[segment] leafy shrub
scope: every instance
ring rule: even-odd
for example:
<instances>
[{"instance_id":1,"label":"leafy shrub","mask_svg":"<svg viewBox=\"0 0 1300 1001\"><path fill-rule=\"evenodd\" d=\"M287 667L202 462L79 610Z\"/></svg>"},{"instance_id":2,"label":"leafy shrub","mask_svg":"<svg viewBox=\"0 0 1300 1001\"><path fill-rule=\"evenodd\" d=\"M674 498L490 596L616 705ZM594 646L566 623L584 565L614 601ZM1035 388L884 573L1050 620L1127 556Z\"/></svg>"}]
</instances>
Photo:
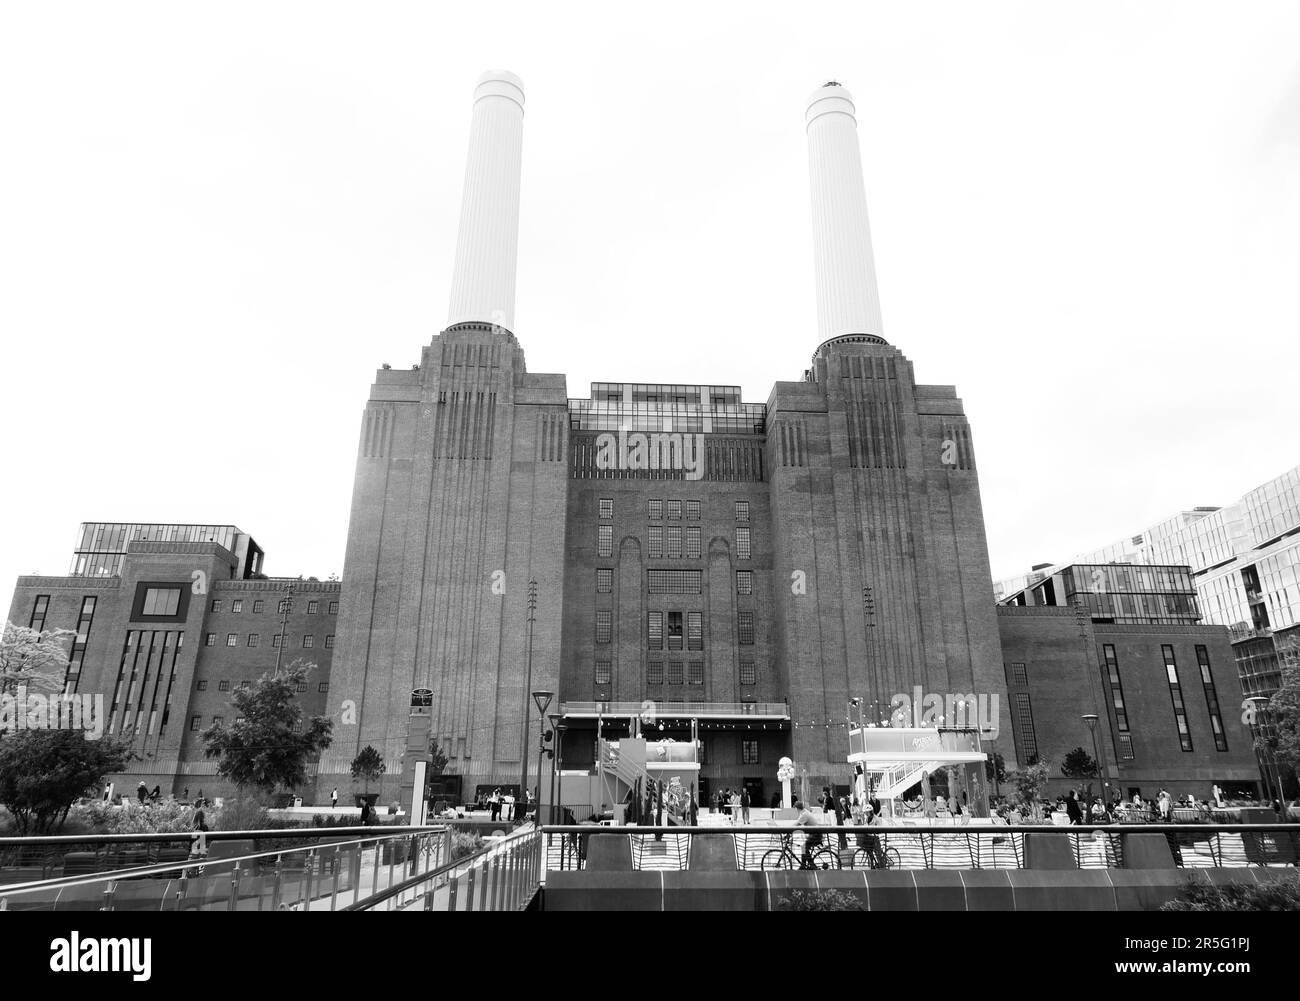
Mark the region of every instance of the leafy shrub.
<instances>
[{"instance_id":1,"label":"leafy shrub","mask_svg":"<svg viewBox=\"0 0 1300 1001\"><path fill-rule=\"evenodd\" d=\"M1179 898L1161 905L1161 911L1300 911L1300 874L1290 873L1282 878L1262 883L1234 883L1218 886L1206 879L1192 878L1179 890Z\"/></svg>"},{"instance_id":2,"label":"leafy shrub","mask_svg":"<svg viewBox=\"0 0 1300 1001\"><path fill-rule=\"evenodd\" d=\"M247 796L234 799L226 799L222 808L210 811L207 815L207 821L210 828L215 831L238 831L271 829L270 817L266 808L256 797Z\"/></svg>"},{"instance_id":3,"label":"leafy shrub","mask_svg":"<svg viewBox=\"0 0 1300 1001\"><path fill-rule=\"evenodd\" d=\"M867 905L857 897L847 892L835 890L795 890L788 896L778 901L776 909L780 911L863 911L868 910Z\"/></svg>"},{"instance_id":4,"label":"leafy shrub","mask_svg":"<svg viewBox=\"0 0 1300 1001\"><path fill-rule=\"evenodd\" d=\"M194 812L193 806L175 801L165 801L150 805L127 802L119 809L105 809L101 801L86 808L92 817L103 813L102 823L106 833L116 834L169 833L184 833L194 830Z\"/></svg>"},{"instance_id":5,"label":"leafy shrub","mask_svg":"<svg viewBox=\"0 0 1300 1001\"><path fill-rule=\"evenodd\" d=\"M485 846L482 837L476 834L458 831L452 831L451 836L451 860L458 860L472 855L483 850Z\"/></svg>"}]
</instances>

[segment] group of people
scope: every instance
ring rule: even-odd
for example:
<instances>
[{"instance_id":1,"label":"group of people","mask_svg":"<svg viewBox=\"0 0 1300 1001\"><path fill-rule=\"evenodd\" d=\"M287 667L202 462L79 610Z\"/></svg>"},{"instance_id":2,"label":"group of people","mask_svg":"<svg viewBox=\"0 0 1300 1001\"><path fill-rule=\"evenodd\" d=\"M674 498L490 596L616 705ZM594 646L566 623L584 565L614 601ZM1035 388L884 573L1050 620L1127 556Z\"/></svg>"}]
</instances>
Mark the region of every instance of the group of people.
<instances>
[{"instance_id":1,"label":"group of people","mask_svg":"<svg viewBox=\"0 0 1300 1001\"><path fill-rule=\"evenodd\" d=\"M1068 825L1111 824L1121 821L1143 820L1154 823L1174 823L1186 818L1186 813L1176 818L1175 809L1196 810L1196 819L1206 822L1213 820L1213 810L1226 808L1227 803L1218 784L1212 786L1209 799L1199 799L1191 793L1176 797L1163 787L1153 799L1145 799L1138 791L1127 801L1116 791L1108 804L1099 796L1084 797L1075 788L1057 797L1052 813L1066 816ZM997 806L997 814L1012 825L1037 822L1040 818L1037 803L1026 809L1004 801ZM1288 818L1287 805L1275 799L1271 805L1282 822Z\"/></svg>"},{"instance_id":2,"label":"group of people","mask_svg":"<svg viewBox=\"0 0 1300 1001\"><path fill-rule=\"evenodd\" d=\"M748 825L750 821L750 814L751 798L747 789L734 790L729 787L723 790L715 792L712 798L712 809L714 813L720 813L731 817L733 823L742 823Z\"/></svg>"},{"instance_id":3,"label":"group of people","mask_svg":"<svg viewBox=\"0 0 1300 1001\"><path fill-rule=\"evenodd\" d=\"M872 827L881 825L881 809L879 800L873 795L861 800L856 796L835 796L829 787L824 787L818 799L823 815L834 813L836 826L847 826ZM795 826L814 828L806 834L801 865L810 867L812 853L823 844L823 834L819 829L823 824L802 801L796 801L793 806L799 813ZM883 867L885 863L879 836L868 831L856 834L856 845L867 852L869 863L873 868ZM847 834L837 831L839 849L847 849Z\"/></svg>"},{"instance_id":4,"label":"group of people","mask_svg":"<svg viewBox=\"0 0 1300 1001\"><path fill-rule=\"evenodd\" d=\"M155 785L153 789L149 790L145 782L140 780L136 788L136 798L140 805L155 805L163 799L160 785ZM102 798L104 803L110 803L114 798L114 786L111 782L105 784ZM208 802L200 788L197 798L190 804L197 808L202 808L208 806ZM189 788L185 787L179 802L190 803ZM171 794L166 798L170 801L176 797Z\"/></svg>"}]
</instances>

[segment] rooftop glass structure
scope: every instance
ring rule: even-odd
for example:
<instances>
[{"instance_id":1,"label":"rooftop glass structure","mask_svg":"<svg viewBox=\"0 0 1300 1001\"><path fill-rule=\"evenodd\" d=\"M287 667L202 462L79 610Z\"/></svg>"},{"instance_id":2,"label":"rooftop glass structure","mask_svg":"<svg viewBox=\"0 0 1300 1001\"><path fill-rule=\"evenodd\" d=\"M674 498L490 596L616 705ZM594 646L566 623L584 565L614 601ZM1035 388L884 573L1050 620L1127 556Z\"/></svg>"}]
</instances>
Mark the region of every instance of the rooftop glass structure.
<instances>
[{"instance_id":1,"label":"rooftop glass structure","mask_svg":"<svg viewBox=\"0 0 1300 1001\"><path fill-rule=\"evenodd\" d=\"M591 399L571 398L568 404L571 430L616 432L625 428L632 431L750 434L765 434L766 404L742 403L740 387L674 384L592 383Z\"/></svg>"}]
</instances>

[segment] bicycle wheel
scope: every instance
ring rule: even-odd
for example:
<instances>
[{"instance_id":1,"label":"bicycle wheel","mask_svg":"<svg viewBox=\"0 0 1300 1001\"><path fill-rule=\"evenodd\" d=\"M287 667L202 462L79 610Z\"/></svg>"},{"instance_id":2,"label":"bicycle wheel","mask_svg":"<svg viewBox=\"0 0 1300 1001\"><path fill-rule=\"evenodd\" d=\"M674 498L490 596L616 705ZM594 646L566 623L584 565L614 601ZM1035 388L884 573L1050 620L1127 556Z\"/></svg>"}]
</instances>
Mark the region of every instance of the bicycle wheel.
<instances>
[{"instance_id":1,"label":"bicycle wheel","mask_svg":"<svg viewBox=\"0 0 1300 1001\"><path fill-rule=\"evenodd\" d=\"M820 870L841 869L842 865L840 857L835 850L828 848L820 848L813 853L812 860L814 868Z\"/></svg>"},{"instance_id":2,"label":"bicycle wheel","mask_svg":"<svg viewBox=\"0 0 1300 1001\"><path fill-rule=\"evenodd\" d=\"M765 871L778 870L792 870L794 866L794 858L786 849L774 848L764 854L761 861L761 869Z\"/></svg>"},{"instance_id":3,"label":"bicycle wheel","mask_svg":"<svg viewBox=\"0 0 1300 1001\"><path fill-rule=\"evenodd\" d=\"M899 869L901 865L900 857L896 849L891 847L885 849L882 853L885 869Z\"/></svg>"},{"instance_id":4,"label":"bicycle wheel","mask_svg":"<svg viewBox=\"0 0 1300 1001\"><path fill-rule=\"evenodd\" d=\"M871 858L866 848L856 848L851 859L850 867L854 869L871 867Z\"/></svg>"}]
</instances>

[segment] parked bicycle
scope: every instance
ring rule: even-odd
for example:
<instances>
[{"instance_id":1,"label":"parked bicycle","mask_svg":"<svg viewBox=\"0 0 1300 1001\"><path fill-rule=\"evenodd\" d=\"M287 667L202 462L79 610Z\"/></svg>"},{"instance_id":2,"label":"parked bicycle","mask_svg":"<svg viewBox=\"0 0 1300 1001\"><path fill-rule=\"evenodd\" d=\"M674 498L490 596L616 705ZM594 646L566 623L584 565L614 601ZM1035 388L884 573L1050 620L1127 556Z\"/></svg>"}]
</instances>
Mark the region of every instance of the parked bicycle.
<instances>
[{"instance_id":1,"label":"parked bicycle","mask_svg":"<svg viewBox=\"0 0 1300 1001\"><path fill-rule=\"evenodd\" d=\"M901 865L900 857L896 849L891 847L879 848L859 847L854 851L851 862L852 868L868 868L878 870L900 869Z\"/></svg>"},{"instance_id":2,"label":"parked bicycle","mask_svg":"<svg viewBox=\"0 0 1300 1001\"><path fill-rule=\"evenodd\" d=\"M831 848L823 845L819 841L811 845L806 843L802 856L796 854L792 846L792 834L788 833L782 836L782 843L780 847L771 849L764 854L761 861L761 867L764 871L779 870L819 870L842 869L842 864L839 854Z\"/></svg>"}]
</instances>

